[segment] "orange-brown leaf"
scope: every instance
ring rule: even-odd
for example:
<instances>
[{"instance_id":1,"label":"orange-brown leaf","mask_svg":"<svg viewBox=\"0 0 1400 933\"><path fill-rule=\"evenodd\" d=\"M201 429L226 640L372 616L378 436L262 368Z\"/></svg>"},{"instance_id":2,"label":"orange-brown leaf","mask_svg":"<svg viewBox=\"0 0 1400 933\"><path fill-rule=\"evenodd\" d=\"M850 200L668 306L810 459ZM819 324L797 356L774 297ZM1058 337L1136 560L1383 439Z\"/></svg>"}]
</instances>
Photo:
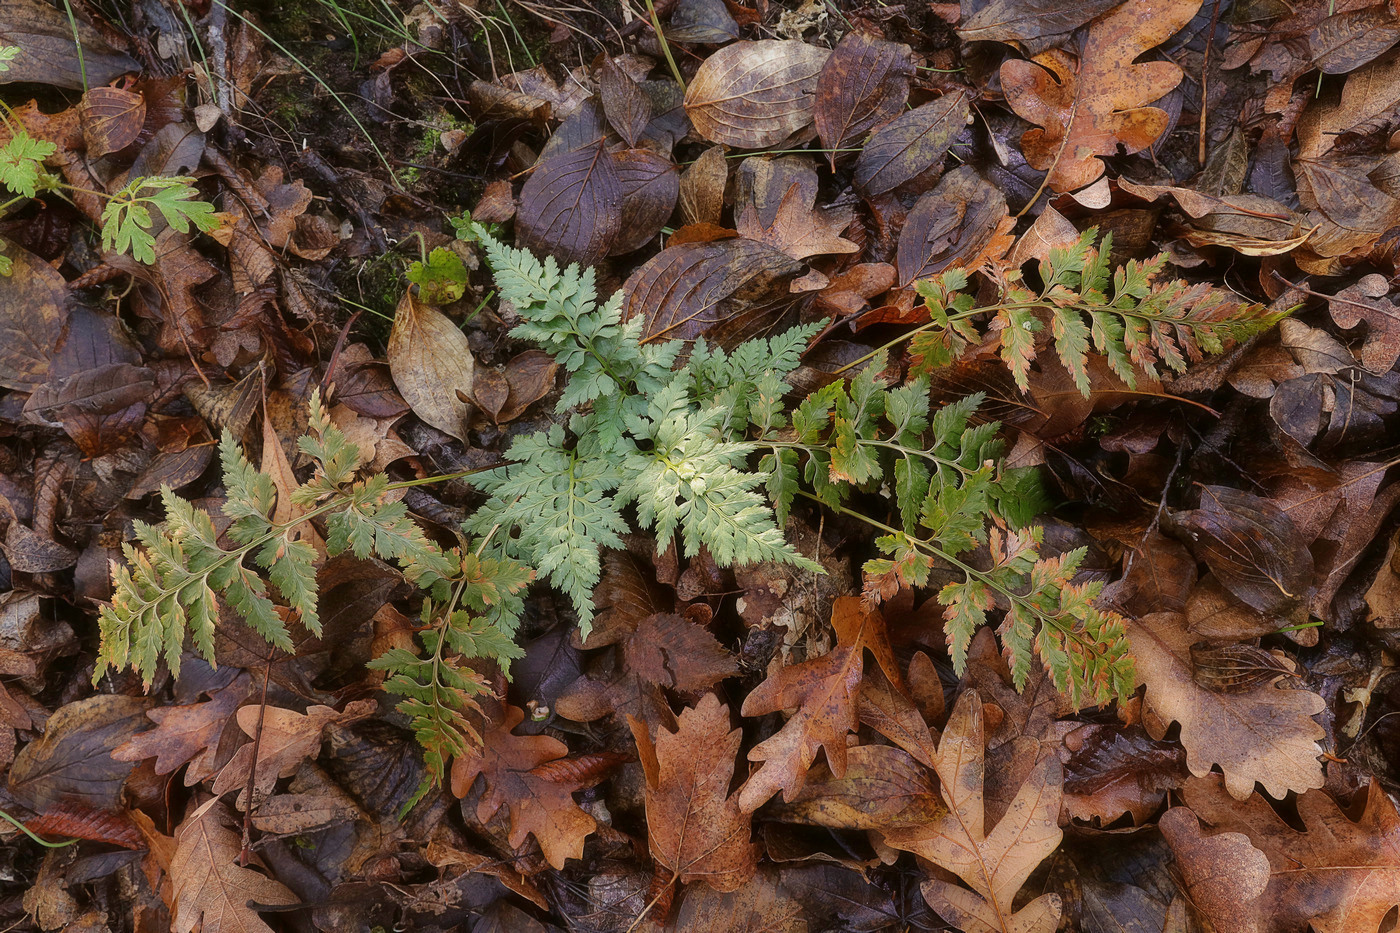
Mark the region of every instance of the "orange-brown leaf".
<instances>
[{"instance_id":1,"label":"orange-brown leaf","mask_svg":"<svg viewBox=\"0 0 1400 933\"><path fill-rule=\"evenodd\" d=\"M557 869L562 869L567 858L581 858L585 838L596 829L596 821L576 804L571 795L579 786L576 781L558 781L560 764L540 771L540 767L564 758L569 750L563 742L548 736L518 736L512 732L524 719L523 709L507 705L504 720L484 735L481 755L461 757L454 761L451 774L451 790L456 797L466 797L478 775L485 776L486 786L477 807L477 819L486 822L504 805L509 807L511 846L520 847L528 835L535 835L548 862Z\"/></svg>"},{"instance_id":2,"label":"orange-brown leaf","mask_svg":"<svg viewBox=\"0 0 1400 933\"><path fill-rule=\"evenodd\" d=\"M174 933L271 933L271 929L248 903L252 901L270 905L289 905L297 902L296 896L280 882L238 864L241 848L240 834L225 824L228 812L224 805L212 801L183 822L176 833L176 847L171 859L170 874L173 892Z\"/></svg>"},{"instance_id":3,"label":"orange-brown leaf","mask_svg":"<svg viewBox=\"0 0 1400 933\"><path fill-rule=\"evenodd\" d=\"M748 760L764 763L742 788L738 802L747 813L755 810L781 789L789 802L799 792L819 749L824 749L831 772L840 778L846 771L846 737L858 725L857 698L863 671L863 651L868 646L882 659L889 654L880 613L870 610L859 597L840 597L833 606L832 623L838 637L837 647L826 655L780 669L751 692L743 704L742 715L752 717L795 707L797 711L778 733L749 751Z\"/></svg>"},{"instance_id":4,"label":"orange-brown leaf","mask_svg":"<svg viewBox=\"0 0 1400 933\"><path fill-rule=\"evenodd\" d=\"M676 733L661 728L652 749L645 748L645 730L636 733L644 760L654 760L656 781L646 787L646 810L652 856L682 883L699 879L720 892L734 891L752 879L757 866L757 848L750 840L750 817L728 793L743 730L730 730L729 710L712 694L706 694L695 708L681 712Z\"/></svg>"},{"instance_id":5,"label":"orange-brown leaf","mask_svg":"<svg viewBox=\"0 0 1400 933\"><path fill-rule=\"evenodd\" d=\"M1091 24L1081 60L1076 63L1068 53L1054 49L1035 56L1034 63L1013 59L1002 64L1001 79L1008 103L1018 115L1041 127L1027 131L1020 140L1027 160L1035 169L1050 170L1049 187L1058 192L1075 190L1096 181L1105 171L1100 156L1115 155L1121 144L1131 155L1149 146L1159 138L1170 123L1166 111L1146 105L1162 97L1179 83L1184 72L1172 62L1133 63L1139 56L1167 39L1190 20L1200 6L1199 0L1154 0L1123 5Z\"/></svg>"}]
</instances>

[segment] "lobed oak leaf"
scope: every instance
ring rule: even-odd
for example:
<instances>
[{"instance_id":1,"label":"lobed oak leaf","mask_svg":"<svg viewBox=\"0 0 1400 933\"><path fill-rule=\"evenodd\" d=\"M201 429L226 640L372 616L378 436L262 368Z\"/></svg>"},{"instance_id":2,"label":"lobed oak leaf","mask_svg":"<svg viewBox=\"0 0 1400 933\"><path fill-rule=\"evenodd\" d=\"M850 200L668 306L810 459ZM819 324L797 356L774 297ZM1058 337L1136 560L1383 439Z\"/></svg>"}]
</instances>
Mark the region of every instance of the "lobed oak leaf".
<instances>
[{"instance_id":1,"label":"lobed oak leaf","mask_svg":"<svg viewBox=\"0 0 1400 933\"><path fill-rule=\"evenodd\" d=\"M1101 156L1115 155L1121 145L1130 155L1148 147L1162 135L1171 120L1165 111L1148 105L1176 87L1184 72L1171 62L1134 63L1138 57L1176 33L1200 8L1199 0L1155 0L1151 2L1124 4L1090 25L1083 53L1077 65L1069 54L1057 49L1040 53L1030 62L1013 60L1003 63L1000 74L1007 101L1016 114L1038 126L1022 135L1021 144L1029 165L1049 172L1048 183L1055 192L1073 191L1092 183L1105 173Z\"/></svg>"},{"instance_id":2,"label":"lobed oak leaf","mask_svg":"<svg viewBox=\"0 0 1400 933\"><path fill-rule=\"evenodd\" d=\"M661 728L653 743L644 726L632 719L632 725L647 776L645 797L651 856L682 883L700 879L718 892L732 892L751 881L757 868L758 847L750 841L751 819L729 792L743 730L729 730L729 709L712 694L706 694L694 708L681 712L675 733Z\"/></svg>"},{"instance_id":3,"label":"lobed oak leaf","mask_svg":"<svg viewBox=\"0 0 1400 933\"><path fill-rule=\"evenodd\" d=\"M271 793L279 777L290 777L305 759L316 757L319 752L322 732L328 725L349 723L373 714L378 704L372 700L351 701L343 712L326 706L310 706L305 714L276 707L244 706L237 711L236 720L245 733L257 741L242 745L220 772L213 785L214 794L220 795L246 784L254 759L254 745L258 746L254 792L258 794ZM258 738L260 720L262 734Z\"/></svg>"},{"instance_id":4,"label":"lobed oak leaf","mask_svg":"<svg viewBox=\"0 0 1400 933\"><path fill-rule=\"evenodd\" d=\"M798 261L818 255L860 252L860 246L838 235L851 223L854 210L837 208L818 209L802 192L799 184L794 183L788 189L779 205L773 223L765 228L759 217L759 209L752 203L745 204L736 221L736 229L743 237L765 243Z\"/></svg>"},{"instance_id":5,"label":"lobed oak leaf","mask_svg":"<svg viewBox=\"0 0 1400 933\"><path fill-rule=\"evenodd\" d=\"M568 779L557 766L546 770L541 767L564 758L569 750L563 742L549 736L518 736L512 732L524 719L524 711L517 707L506 706L504 720L483 735L481 755L456 758L451 771L451 792L459 798L466 797L478 775L485 777L485 788L477 807L477 816L484 824L505 804L510 816L510 845L520 847L528 835L534 835L551 866L561 870L568 858L581 858L585 838L596 829L596 821L573 801L572 793L603 776L592 768L585 783Z\"/></svg>"},{"instance_id":6,"label":"lobed oak leaf","mask_svg":"<svg viewBox=\"0 0 1400 933\"><path fill-rule=\"evenodd\" d=\"M1326 733L1311 717L1326 708L1323 698L1309 690L1281 688L1278 674L1270 682L1241 693L1214 693L1195 680L1190 648L1197 638L1187 629L1185 616L1174 613L1153 613L1127 625L1127 634L1139 683L1147 683L1146 704L1156 717L1146 720L1153 737L1161 739L1172 721L1181 723L1180 739L1186 750L1188 770L1197 777L1208 773L1213 765L1220 764L1228 791L1239 800L1248 799L1257 780L1271 796L1282 798L1289 790L1301 792L1324 786L1317 742Z\"/></svg>"},{"instance_id":7,"label":"lobed oak leaf","mask_svg":"<svg viewBox=\"0 0 1400 933\"><path fill-rule=\"evenodd\" d=\"M668 613L655 613L644 618L626 645L624 653L628 670L652 683L686 692L706 689L738 673L738 660L718 642L708 629L679 615Z\"/></svg>"},{"instance_id":8,"label":"lobed oak leaf","mask_svg":"<svg viewBox=\"0 0 1400 933\"><path fill-rule=\"evenodd\" d=\"M872 830L903 829L934 823L947 812L926 769L907 752L890 746L873 745L850 748L845 776L837 779L823 766L812 769L801 791L778 809L783 820L833 828Z\"/></svg>"},{"instance_id":9,"label":"lobed oak leaf","mask_svg":"<svg viewBox=\"0 0 1400 933\"><path fill-rule=\"evenodd\" d=\"M1048 933L1056 928L1062 908L1058 895L1047 893L1014 912L1013 899L1038 864L1056 850L1063 835L1058 825L1064 773L1056 756L1042 753L992 832L985 831L985 735L982 703L976 690L967 690L960 696L939 743L935 767L948 812L937 821L905 828L881 830L889 846L910 851L959 876L971 891L932 877L921 886L925 899L936 912L962 930L1010 933Z\"/></svg>"},{"instance_id":10,"label":"lobed oak leaf","mask_svg":"<svg viewBox=\"0 0 1400 933\"><path fill-rule=\"evenodd\" d=\"M858 727L857 697L862 678L864 650L869 646L893 682L898 676L885 634L883 618L856 596L836 599L831 620L837 636L837 646L826 655L778 670L749 694L742 707L742 715L752 717L795 707L797 711L777 733L748 752L749 761L764 762L742 787L738 803L747 812L754 811L781 789L789 802L801 789L818 750L824 748L831 773L840 778L846 771L846 736Z\"/></svg>"},{"instance_id":11,"label":"lobed oak leaf","mask_svg":"<svg viewBox=\"0 0 1400 933\"><path fill-rule=\"evenodd\" d=\"M177 830L169 870L173 893L172 909L174 933L271 933L271 929L249 904L288 905L297 903L297 898L284 884L238 863L242 847L240 834L225 824L229 813L222 804L211 801L186 819Z\"/></svg>"},{"instance_id":12,"label":"lobed oak leaf","mask_svg":"<svg viewBox=\"0 0 1400 933\"><path fill-rule=\"evenodd\" d=\"M1400 901L1400 812L1377 782L1371 782L1359 820L1353 821L1329 795L1315 789L1297 797L1297 822L1291 826L1257 793L1242 802L1231 798L1218 775L1188 781L1182 794L1193 813L1215 828L1243 833L1268 860L1268 883L1260 900L1265 914L1265 929L1272 931L1300 931L1310 928L1319 933L1373 933Z\"/></svg>"},{"instance_id":13,"label":"lobed oak leaf","mask_svg":"<svg viewBox=\"0 0 1400 933\"><path fill-rule=\"evenodd\" d=\"M250 681L246 674L240 674L231 684L211 694L209 701L180 706L160 707L146 711L146 716L156 724L154 728L133 736L112 751L112 758L119 761L135 762L155 757L154 772L159 775L170 773L189 762L184 781L186 786L195 786L213 773L219 739L235 710L247 695Z\"/></svg>"}]
</instances>

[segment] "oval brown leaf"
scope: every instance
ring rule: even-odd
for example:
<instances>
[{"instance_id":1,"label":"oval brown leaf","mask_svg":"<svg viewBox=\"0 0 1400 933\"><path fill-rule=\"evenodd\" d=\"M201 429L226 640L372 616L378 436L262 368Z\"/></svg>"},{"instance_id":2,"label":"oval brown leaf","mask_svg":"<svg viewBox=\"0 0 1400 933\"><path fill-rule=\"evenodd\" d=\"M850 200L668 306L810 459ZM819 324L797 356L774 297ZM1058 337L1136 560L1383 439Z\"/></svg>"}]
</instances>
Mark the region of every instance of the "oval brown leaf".
<instances>
[{"instance_id":1,"label":"oval brown leaf","mask_svg":"<svg viewBox=\"0 0 1400 933\"><path fill-rule=\"evenodd\" d=\"M820 138L825 147L835 150L858 138L874 126L898 115L907 101L914 70L910 46L871 38L859 33L849 33L840 42L827 60L818 78L814 120ZM837 153L832 150L829 160L834 167Z\"/></svg>"},{"instance_id":2,"label":"oval brown leaf","mask_svg":"<svg viewBox=\"0 0 1400 933\"><path fill-rule=\"evenodd\" d=\"M887 193L940 165L953 140L966 124L970 113L969 100L965 93L957 91L899 116L878 129L871 137L858 159L854 176L855 184L871 197Z\"/></svg>"},{"instance_id":3,"label":"oval brown leaf","mask_svg":"<svg viewBox=\"0 0 1400 933\"><path fill-rule=\"evenodd\" d=\"M707 150L681 175L679 197L681 214L685 224L707 223L719 224L724 206L724 193L728 178L728 167L723 148L715 145Z\"/></svg>"},{"instance_id":4,"label":"oval brown leaf","mask_svg":"<svg viewBox=\"0 0 1400 933\"><path fill-rule=\"evenodd\" d=\"M638 269L623 286L627 297L624 307L625 318L644 317L643 339L692 339L703 335L728 347L772 326L791 300L786 284L802 269L802 264L764 244L743 238L669 246Z\"/></svg>"},{"instance_id":5,"label":"oval brown leaf","mask_svg":"<svg viewBox=\"0 0 1400 933\"><path fill-rule=\"evenodd\" d=\"M681 0L674 7L667 27L664 31L666 38L672 41L690 43L723 44L739 37L739 26L729 12L723 0Z\"/></svg>"},{"instance_id":6,"label":"oval brown leaf","mask_svg":"<svg viewBox=\"0 0 1400 933\"><path fill-rule=\"evenodd\" d=\"M63 276L32 253L11 244L5 244L4 253L12 259L12 270L0 292L0 386L27 391L44 382L54 350L63 331L69 291Z\"/></svg>"},{"instance_id":7,"label":"oval brown leaf","mask_svg":"<svg viewBox=\"0 0 1400 933\"><path fill-rule=\"evenodd\" d=\"M518 245L539 252L551 253L562 263L594 264L606 256L621 229L622 186L614 163L601 143L558 155L539 163L522 189L517 222Z\"/></svg>"},{"instance_id":8,"label":"oval brown leaf","mask_svg":"<svg viewBox=\"0 0 1400 933\"><path fill-rule=\"evenodd\" d=\"M1009 217L1005 199L1001 192L982 178L970 166L962 166L949 173L935 188L921 197L910 212L900 236L896 260L900 285L906 285L941 272L955 264L975 265L974 259L998 236Z\"/></svg>"},{"instance_id":9,"label":"oval brown leaf","mask_svg":"<svg viewBox=\"0 0 1400 933\"><path fill-rule=\"evenodd\" d=\"M674 163L651 150L643 149L630 149L611 153L622 192L622 205L620 214L627 219L615 239L609 254L620 255L638 249L658 234L674 210L680 191L679 173Z\"/></svg>"},{"instance_id":10,"label":"oval brown leaf","mask_svg":"<svg viewBox=\"0 0 1400 933\"><path fill-rule=\"evenodd\" d=\"M817 78L830 52L798 41L764 40L736 42L721 49L703 62L686 92L685 108L696 131L707 140L740 148L752 149L775 145L813 121Z\"/></svg>"},{"instance_id":11,"label":"oval brown leaf","mask_svg":"<svg viewBox=\"0 0 1400 933\"><path fill-rule=\"evenodd\" d=\"M89 158L98 158L124 148L134 142L140 134L146 118L146 102L143 94L112 87L93 87L85 94L79 106L80 119Z\"/></svg>"},{"instance_id":12,"label":"oval brown leaf","mask_svg":"<svg viewBox=\"0 0 1400 933\"><path fill-rule=\"evenodd\" d=\"M606 57L600 70L599 87L602 105L610 125L626 142L629 147L633 147L650 121L652 114L651 102L640 86L616 64L611 57Z\"/></svg>"},{"instance_id":13,"label":"oval brown leaf","mask_svg":"<svg viewBox=\"0 0 1400 933\"><path fill-rule=\"evenodd\" d=\"M458 392L472 398L474 361L467 338L457 326L440 311L420 303L407 292L397 308L387 348L387 355L394 383L415 414L426 423L458 439L464 439L466 406L457 396Z\"/></svg>"}]
</instances>

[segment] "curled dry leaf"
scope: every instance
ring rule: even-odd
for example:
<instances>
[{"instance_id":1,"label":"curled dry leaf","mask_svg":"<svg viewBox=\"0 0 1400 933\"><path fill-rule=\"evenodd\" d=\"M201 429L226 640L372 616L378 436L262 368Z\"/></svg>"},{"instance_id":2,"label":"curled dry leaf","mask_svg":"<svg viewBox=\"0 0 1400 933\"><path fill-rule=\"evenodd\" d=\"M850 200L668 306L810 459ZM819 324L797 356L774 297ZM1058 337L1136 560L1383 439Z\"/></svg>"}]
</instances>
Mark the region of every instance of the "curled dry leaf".
<instances>
[{"instance_id":1,"label":"curled dry leaf","mask_svg":"<svg viewBox=\"0 0 1400 933\"><path fill-rule=\"evenodd\" d=\"M1074 30L1118 5L1116 0L1090 0L1078 3L1066 3L1061 0L992 0L959 25L956 33L966 41L995 41L1020 44L1032 55L1061 44Z\"/></svg>"},{"instance_id":2,"label":"curled dry leaf","mask_svg":"<svg viewBox=\"0 0 1400 933\"><path fill-rule=\"evenodd\" d=\"M934 189L924 194L911 210L900 235L897 256L898 282L906 286L955 266L974 269L987 258L1000 258L1013 243L1009 233L1015 221L1010 217L1004 195L969 166L962 166L947 174Z\"/></svg>"},{"instance_id":3,"label":"curled dry leaf","mask_svg":"<svg viewBox=\"0 0 1400 933\"><path fill-rule=\"evenodd\" d=\"M1373 780L1365 794L1364 811L1355 823L1324 791L1312 790L1297 798L1297 823L1286 823L1262 797L1256 793L1241 803L1226 793L1217 775L1189 781L1183 793L1190 810L1217 830L1243 834L1268 860L1268 883L1259 902L1267 908L1270 931L1314 929L1318 933L1369 933L1380 928L1382 921L1400 901L1400 815L1380 785Z\"/></svg>"},{"instance_id":4,"label":"curled dry leaf","mask_svg":"<svg viewBox=\"0 0 1400 933\"><path fill-rule=\"evenodd\" d=\"M910 47L906 44L883 41L852 31L842 38L823 66L817 82L814 120L822 144L830 150L829 160L834 169L838 149L856 141L871 128L900 114L908 98L914 69Z\"/></svg>"},{"instance_id":5,"label":"curled dry leaf","mask_svg":"<svg viewBox=\"0 0 1400 933\"><path fill-rule=\"evenodd\" d=\"M1201 4L1196 0L1164 0L1158 3L1127 3L1090 25L1083 54L1077 64L1068 53L1053 49L1036 56L1032 62L1013 60L1002 63L1001 79L1008 103L1018 115L1040 127L1023 133L1021 144L1029 165L1049 172L1049 187L1056 192L1072 191L1090 185L1105 172L1100 157L1116 154L1120 145L1131 155L1153 144L1167 128L1170 119L1165 111L1148 105L1176 87L1184 72L1172 62L1134 63L1139 56L1169 38L1192 19Z\"/></svg>"},{"instance_id":6,"label":"curled dry leaf","mask_svg":"<svg viewBox=\"0 0 1400 933\"><path fill-rule=\"evenodd\" d=\"M661 728L652 743L645 726L634 719L630 721L648 777L645 796L650 847L653 858L683 884L698 879L720 892L734 892L752 879L757 867L758 847L750 841L750 817L729 793L743 730L730 730L729 710L712 694L706 694L694 708L682 711L675 733Z\"/></svg>"},{"instance_id":7,"label":"curled dry leaf","mask_svg":"<svg viewBox=\"0 0 1400 933\"><path fill-rule=\"evenodd\" d=\"M798 41L764 40L734 42L706 58L687 88L684 107L696 131L706 140L739 148L756 149L775 145L813 122L817 79L830 51Z\"/></svg>"},{"instance_id":8,"label":"curled dry leaf","mask_svg":"<svg viewBox=\"0 0 1400 933\"><path fill-rule=\"evenodd\" d=\"M283 884L253 869L238 864L242 847L240 834L227 825L228 811L221 803L211 802L197 809L177 830L169 871L173 893L171 906L174 933L272 933L271 929L249 904L288 905L297 903L297 897Z\"/></svg>"},{"instance_id":9,"label":"curled dry leaf","mask_svg":"<svg viewBox=\"0 0 1400 933\"><path fill-rule=\"evenodd\" d=\"M1057 848L1063 835L1058 825L1064 771L1054 754L1042 754L992 832L985 830L986 804L984 797L985 739L982 703L976 690L967 690L959 698L939 743L936 770L948 812L936 821L900 829L881 830L888 845L910 851L959 876L971 890L932 877L921 886L926 900L935 911L960 929L1029 933L1048 933L1056 928L1062 908L1059 895L1045 894L1013 912L1013 899L1037 865Z\"/></svg>"},{"instance_id":10,"label":"curled dry leaf","mask_svg":"<svg viewBox=\"0 0 1400 933\"><path fill-rule=\"evenodd\" d=\"M466 405L458 396L472 397L474 361L466 335L440 311L418 301L410 290L399 303L388 342L387 355L394 384L417 416L430 425L460 440L465 438Z\"/></svg>"},{"instance_id":11,"label":"curled dry leaf","mask_svg":"<svg viewBox=\"0 0 1400 933\"><path fill-rule=\"evenodd\" d=\"M706 150L681 176L679 186L679 198L681 215L686 224L719 224L724 206L724 195L728 177L728 166L723 147L715 146Z\"/></svg>"},{"instance_id":12,"label":"curled dry leaf","mask_svg":"<svg viewBox=\"0 0 1400 933\"><path fill-rule=\"evenodd\" d=\"M857 160L854 176L855 184L871 198L886 194L917 178L937 174L953 140L964 129L970 114L970 103L967 93L957 91L902 114L877 129L871 136Z\"/></svg>"},{"instance_id":13,"label":"curled dry leaf","mask_svg":"<svg viewBox=\"0 0 1400 933\"><path fill-rule=\"evenodd\" d=\"M1197 637L1187 630L1185 616L1166 612L1149 614L1128 625L1127 633L1139 683L1147 683L1146 704L1154 716L1145 720L1154 738L1162 738L1173 720L1181 725L1180 739L1187 752L1187 765L1192 775L1205 775L1215 763L1221 766L1229 792L1241 801L1249 797L1257 780L1271 796L1282 798L1290 790L1300 793L1324 785L1317 742L1326 733L1311 717L1325 709L1324 699L1312 691L1286 688L1275 682L1244 693L1215 693L1195 682L1190 650Z\"/></svg>"},{"instance_id":14,"label":"curled dry leaf","mask_svg":"<svg viewBox=\"0 0 1400 933\"><path fill-rule=\"evenodd\" d=\"M651 102L638 84L610 57L606 57L599 73L599 91L604 112L613 129L622 137L629 147L634 147L652 117Z\"/></svg>"},{"instance_id":15,"label":"curled dry leaf","mask_svg":"<svg viewBox=\"0 0 1400 933\"><path fill-rule=\"evenodd\" d=\"M593 265L607 255L622 229L623 185L614 160L601 142L542 159L522 188L516 221L518 246L553 255L563 264Z\"/></svg>"}]
</instances>

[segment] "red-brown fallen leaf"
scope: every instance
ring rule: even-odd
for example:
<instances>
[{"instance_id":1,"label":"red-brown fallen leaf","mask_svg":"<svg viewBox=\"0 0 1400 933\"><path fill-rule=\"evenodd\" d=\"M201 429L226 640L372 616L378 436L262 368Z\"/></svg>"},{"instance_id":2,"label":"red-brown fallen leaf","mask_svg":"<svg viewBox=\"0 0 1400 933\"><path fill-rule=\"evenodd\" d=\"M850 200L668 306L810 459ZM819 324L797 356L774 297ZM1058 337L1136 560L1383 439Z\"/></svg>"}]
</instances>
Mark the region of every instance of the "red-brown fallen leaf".
<instances>
[{"instance_id":1,"label":"red-brown fallen leaf","mask_svg":"<svg viewBox=\"0 0 1400 933\"><path fill-rule=\"evenodd\" d=\"M1203 833L1195 813L1185 807L1173 807L1160 818L1159 827L1171 848L1185 885L1184 891L1194 907L1208 918L1217 929L1250 933L1259 929L1260 904L1256 903L1267 887L1270 875L1268 858L1243 834L1236 832L1217 833L1208 836Z\"/></svg>"},{"instance_id":2,"label":"red-brown fallen leaf","mask_svg":"<svg viewBox=\"0 0 1400 933\"><path fill-rule=\"evenodd\" d=\"M749 751L749 761L764 762L742 787L738 803L747 812L754 811L781 789L789 802L801 789L819 749L824 749L831 773L839 778L846 772L846 736L858 726L857 698L862 676L865 650L869 648L893 682L899 678L880 613L869 609L859 597L838 597L833 605L831 621L837 637L837 646L824 656L779 669L746 697L741 713L749 718L795 707L797 711L776 734Z\"/></svg>"},{"instance_id":3,"label":"red-brown fallen leaf","mask_svg":"<svg viewBox=\"0 0 1400 933\"><path fill-rule=\"evenodd\" d=\"M1329 795L1317 789L1297 797L1297 824L1289 825L1256 793L1242 803L1228 795L1218 774L1188 781L1183 792L1187 804L1196 815L1218 830L1241 832L1269 859L1269 884L1260 900L1269 931L1299 931L1310 928L1320 933L1368 933L1378 929L1384 917L1400 902L1400 814L1379 784L1373 781L1366 792L1365 809L1354 823Z\"/></svg>"},{"instance_id":4,"label":"red-brown fallen leaf","mask_svg":"<svg viewBox=\"0 0 1400 933\"><path fill-rule=\"evenodd\" d=\"M1187 629L1185 617L1174 613L1151 613L1128 625L1127 633L1139 683L1147 683L1146 704L1154 716L1146 721L1154 738L1162 738L1172 721L1181 723L1180 739L1186 750L1188 767L1193 775L1202 776L1219 763L1231 794L1242 801L1250 796L1257 780L1270 795L1282 798L1288 790L1303 792L1324 785L1317 741L1326 733L1311 717L1327 706L1318 694L1302 689L1283 689L1276 683L1260 686L1246 693L1218 694L1203 687L1194 680L1190 649L1197 637Z\"/></svg>"},{"instance_id":5,"label":"red-brown fallen leaf","mask_svg":"<svg viewBox=\"0 0 1400 933\"><path fill-rule=\"evenodd\" d=\"M212 774L219 740L234 711L247 695L251 679L244 673L228 686L210 695L209 701L181 706L160 707L147 711L146 716L156 723L156 727L133 737L112 751L112 759L133 763L152 757L156 758L154 769L157 775L168 774L187 762L191 764L185 775L185 786L194 786Z\"/></svg>"},{"instance_id":6,"label":"red-brown fallen leaf","mask_svg":"<svg viewBox=\"0 0 1400 933\"><path fill-rule=\"evenodd\" d=\"M1069 819L1099 820L1105 827L1127 813L1140 826L1157 811L1167 790L1180 786L1186 778L1185 754L1177 743L1153 740L1140 726L1126 727L1104 724L1085 724L1068 733L1064 738L1065 756L1064 810Z\"/></svg>"},{"instance_id":7,"label":"red-brown fallen leaf","mask_svg":"<svg viewBox=\"0 0 1400 933\"><path fill-rule=\"evenodd\" d=\"M625 654L628 670L652 683L689 693L711 687L720 681L738 673L738 660L718 642L708 629L679 615L667 613L655 613L643 619L626 645Z\"/></svg>"},{"instance_id":8,"label":"red-brown fallen leaf","mask_svg":"<svg viewBox=\"0 0 1400 933\"><path fill-rule=\"evenodd\" d=\"M1039 54L1030 62L1010 59L1001 66L1001 79L1008 103L1019 116L1039 126L1023 134L1021 142L1028 164L1049 172L1049 186L1056 192L1077 190L1097 180L1105 172L1100 156L1114 155L1121 144L1131 155L1154 143L1168 127L1169 117L1163 110L1146 106L1175 88L1182 78L1182 69L1170 62L1134 63L1138 57L1176 33L1200 8L1198 0L1158 0L1123 5L1092 23L1081 59L1076 63L1071 55L1058 49Z\"/></svg>"},{"instance_id":9,"label":"red-brown fallen leaf","mask_svg":"<svg viewBox=\"0 0 1400 933\"><path fill-rule=\"evenodd\" d=\"M695 708L681 712L676 733L660 729L653 743L644 725L632 719L632 727L647 774L646 807L651 856L682 883L700 879L719 892L731 892L743 886L754 876L759 848L750 841L750 818L729 791L743 730L730 730L729 710L712 694L706 694Z\"/></svg>"},{"instance_id":10,"label":"red-brown fallen leaf","mask_svg":"<svg viewBox=\"0 0 1400 933\"><path fill-rule=\"evenodd\" d=\"M927 770L907 752L890 746L872 745L849 748L847 772L843 778L834 778L824 766L818 765L812 769L803 788L790 802L777 805L779 819L833 828L875 830L902 829L934 823L947 813Z\"/></svg>"},{"instance_id":11,"label":"red-brown fallen leaf","mask_svg":"<svg viewBox=\"0 0 1400 933\"><path fill-rule=\"evenodd\" d=\"M518 245L538 252L552 254L563 264L576 262L586 266L595 264L607 255L622 228L623 186L614 161L601 143L585 148L548 157L539 163L522 189L516 222Z\"/></svg>"},{"instance_id":12,"label":"red-brown fallen leaf","mask_svg":"<svg viewBox=\"0 0 1400 933\"><path fill-rule=\"evenodd\" d=\"M271 929L248 904L288 905L297 903L297 897L281 883L239 863L241 848L240 834L226 825L228 810L221 804L211 800L183 822L176 833L176 848L171 857L170 872L172 892L171 906L174 933L271 933Z\"/></svg>"},{"instance_id":13,"label":"red-brown fallen leaf","mask_svg":"<svg viewBox=\"0 0 1400 933\"><path fill-rule=\"evenodd\" d=\"M64 836L109 843L130 849L139 849L144 846L141 834L126 812L95 809L73 801L64 801L37 817L26 821L25 826L34 833L50 836Z\"/></svg>"},{"instance_id":14,"label":"red-brown fallen leaf","mask_svg":"<svg viewBox=\"0 0 1400 933\"><path fill-rule=\"evenodd\" d=\"M1048 933L1056 928L1062 908L1058 894L1041 895L1017 911L1012 910L1013 899L1037 865L1057 848L1063 835L1058 825L1063 774L1058 758L1047 753L1041 756L992 832L985 831L984 769L985 745L982 701L975 690L967 690L960 696L939 743L936 767L948 812L936 822L882 832L888 845L913 852L958 875L972 891L933 877L921 887L929 906L960 929L1009 933Z\"/></svg>"},{"instance_id":15,"label":"red-brown fallen leaf","mask_svg":"<svg viewBox=\"0 0 1400 933\"><path fill-rule=\"evenodd\" d=\"M911 210L900 234L896 260L899 284L906 286L956 266L974 271L987 260L1000 258L1011 246L1014 239L1008 234L1015 222L1009 215L1004 195L969 166L962 166L947 174L934 189L924 194Z\"/></svg>"},{"instance_id":16,"label":"red-brown fallen leaf","mask_svg":"<svg viewBox=\"0 0 1400 933\"><path fill-rule=\"evenodd\" d=\"M569 750L565 744L549 736L517 736L512 730L524 720L524 710L507 704L504 720L483 735L482 755L456 758L451 771L451 792L459 798L467 796L478 775L483 775L487 786L477 806L477 818L485 823L505 804L510 810L510 845L520 847L528 835L534 835L550 865L561 870L568 858L581 858L585 838L595 830L597 822L574 802L571 793L587 785L551 779L551 771L537 771L542 765L564 758Z\"/></svg>"}]
</instances>

